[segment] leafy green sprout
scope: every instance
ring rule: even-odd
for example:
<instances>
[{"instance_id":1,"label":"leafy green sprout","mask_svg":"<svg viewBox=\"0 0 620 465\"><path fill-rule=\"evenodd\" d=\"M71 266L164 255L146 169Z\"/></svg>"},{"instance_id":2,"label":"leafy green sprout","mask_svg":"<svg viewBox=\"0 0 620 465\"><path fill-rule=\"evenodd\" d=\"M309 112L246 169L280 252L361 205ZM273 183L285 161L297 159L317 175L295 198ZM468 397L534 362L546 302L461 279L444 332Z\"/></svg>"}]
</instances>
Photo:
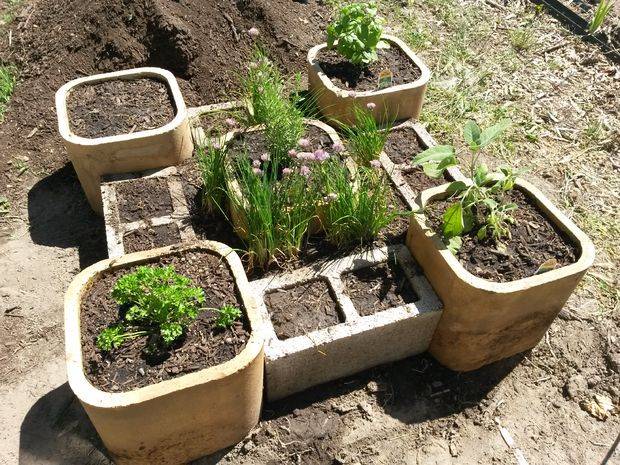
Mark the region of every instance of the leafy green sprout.
<instances>
[{"instance_id":1,"label":"leafy green sprout","mask_svg":"<svg viewBox=\"0 0 620 465\"><path fill-rule=\"evenodd\" d=\"M215 326L224 329L231 327L235 322L241 318L242 314L241 310L237 307L230 305L225 305L220 308L215 310L217 314Z\"/></svg>"},{"instance_id":2,"label":"leafy green sprout","mask_svg":"<svg viewBox=\"0 0 620 465\"><path fill-rule=\"evenodd\" d=\"M97 338L97 346L104 351L108 351L119 346L127 340L144 335L157 335L166 346L170 345L182 335L184 330L194 321L200 311L200 304L205 301L204 291L198 287L192 287L190 279L175 272L174 266L155 267L151 266L140 266L133 272L119 278L112 290L112 297L120 305L129 307L120 322L103 330Z\"/></svg>"},{"instance_id":3,"label":"leafy green sprout","mask_svg":"<svg viewBox=\"0 0 620 465\"><path fill-rule=\"evenodd\" d=\"M510 225L514 223L512 212L518 207L513 203L504 201L504 194L513 189L517 174L505 166L496 172L490 172L485 164L479 161L480 151L500 136L509 127L510 121L506 119L482 131L474 121L467 122L464 128L463 135L470 152L467 169L471 182L455 181L448 186L447 191L451 199L456 200L445 211L443 217L442 233L450 250L455 254L462 244L462 236L474 230L479 241L489 237L499 244L503 238L510 238ZM427 175L434 178L441 178L447 168L458 164L454 147L449 145L442 145L432 147L419 154L413 159L413 163L421 166Z\"/></svg>"},{"instance_id":4,"label":"leafy green sprout","mask_svg":"<svg viewBox=\"0 0 620 465\"><path fill-rule=\"evenodd\" d=\"M594 34L602 25L614 4L614 0L600 0L593 17L588 26L588 34Z\"/></svg>"},{"instance_id":5,"label":"leafy green sprout","mask_svg":"<svg viewBox=\"0 0 620 465\"><path fill-rule=\"evenodd\" d=\"M327 45L329 49L336 47L337 51L354 65L359 66L365 66L377 60L377 47L387 46L386 42L381 41L384 19L377 15L377 6L375 2L359 2L345 5L340 8L337 18L327 29Z\"/></svg>"},{"instance_id":6,"label":"leafy green sprout","mask_svg":"<svg viewBox=\"0 0 620 465\"><path fill-rule=\"evenodd\" d=\"M12 66L4 66L0 65L0 122L2 122L15 86L17 79L17 74L16 69Z\"/></svg>"},{"instance_id":7,"label":"leafy green sprout","mask_svg":"<svg viewBox=\"0 0 620 465\"><path fill-rule=\"evenodd\" d=\"M212 214L218 211L224 211L224 203L226 199L226 182L228 175L226 167L227 154L226 145L220 147L218 143L210 143L206 146L201 146L197 148L196 152L199 169L203 183L202 200L202 204L203 208L207 214Z\"/></svg>"}]
</instances>

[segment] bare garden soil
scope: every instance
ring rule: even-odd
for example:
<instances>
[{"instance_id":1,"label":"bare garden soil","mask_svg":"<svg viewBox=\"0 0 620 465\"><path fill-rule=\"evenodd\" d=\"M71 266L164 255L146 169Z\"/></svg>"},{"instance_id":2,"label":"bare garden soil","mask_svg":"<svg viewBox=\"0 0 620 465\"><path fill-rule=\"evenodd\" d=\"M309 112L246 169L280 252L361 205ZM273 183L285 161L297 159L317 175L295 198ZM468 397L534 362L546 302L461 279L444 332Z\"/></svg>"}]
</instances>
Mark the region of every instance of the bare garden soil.
<instances>
[{"instance_id":1,"label":"bare garden soil","mask_svg":"<svg viewBox=\"0 0 620 465\"><path fill-rule=\"evenodd\" d=\"M81 332L85 374L91 383L102 390L111 392L127 391L152 384L205 368L221 364L235 357L244 348L249 336L250 327L246 320L237 323L231 328L224 330L214 326L215 316L212 310L204 310L188 328L183 336L168 349L151 336L141 336L126 342L109 353L102 353L96 346L96 338L102 330L117 322L124 309L119 307L111 297L111 291L116 281L122 276L135 270L135 266L108 272L94 282L82 299L81 316ZM171 255L158 260L155 266L173 265L176 272L190 278L195 286L202 288L205 294L204 308L219 308L227 303L243 309L230 270L220 257L205 252L188 252L180 255Z\"/></svg>"},{"instance_id":2,"label":"bare garden soil","mask_svg":"<svg viewBox=\"0 0 620 465\"><path fill-rule=\"evenodd\" d=\"M120 183L116 188L117 199L120 221L127 223L165 216L173 213L173 205L167 182L164 178L158 178L154 177Z\"/></svg>"},{"instance_id":3,"label":"bare garden soil","mask_svg":"<svg viewBox=\"0 0 620 465\"><path fill-rule=\"evenodd\" d=\"M93 138L118 135L159 128L172 120L176 112L167 84L158 80L150 78L140 78L133 80L114 80L101 82L94 84L84 84L74 88L67 96L67 106L70 126L74 133L82 137Z\"/></svg>"},{"instance_id":4,"label":"bare garden soil","mask_svg":"<svg viewBox=\"0 0 620 465\"><path fill-rule=\"evenodd\" d=\"M579 256L579 252L571 240L546 218L543 213L525 194L516 188L506 194L506 201L515 203L518 207L513 213L515 224L510 226L511 237L503 240L506 249L501 248L490 238L479 241L473 231L463 237L463 243L457 254L457 258L466 269L476 276L496 282L507 282L535 275L542 264L551 259L556 259L558 268L575 262ZM425 211L431 225L436 231L440 231L443 220L443 214L451 202L444 200L431 202Z\"/></svg>"},{"instance_id":5,"label":"bare garden soil","mask_svg":"<svg viewBox=\"0 0 620 465\"><path fill-rule=\"evenodd\" d=\"M391 130L383 150L393 163L399 165L410 165L412 160L416 155L424 150L422 145L414 129L406 126L404 127Z\"/></svg>"},{"instance_id":6,"label":"bare garden soil","mask_svg":"<svg viewBox=\"0 0 620 465\"><path fill-rule=\"evenodd\" d=\"M173 223L169 223L130 231L123 236L123 242L125 253L129 253L176 244L181 242L181 237L177 225Z\"/></svg>"},{"instance_id":7,"label":"bare garden soil","mask_svg":"<svg viewBox=\"0 0 620 465\"><path fill-rule=\"evenodd\" d=\"M401 266L396 260L394 256L390 256L386 262L376 265L355 270L344 275L345 293L352 301L359 314L363 316L371 315L381 311L415 302L419 299Z\"/></svg>"},{"instance_id":8,"label":"bare garden soil","mask_svg":"<svg viewBox=\"0 0 620 465\"><path fill-rule=\"evenodd\" d=\"M282 289L276 290L267 294L265 300L277 337L282 340L310 333L317 330L332 326L344 321L328 284L325 280L320 279Z\"/></svg>"},{"instance_id":9,"label":"bare garden soil","mask_svg":"<svg viewBox=\"0 0 620 465\"><path fill-rule=\"evenodd\" d=\"M326 75L336 87L358 91L371 91L378 90L378 81L381 72L387 69L392 72L392 86L403 84L412 83L421 76L421 71L399 47L393 46L387 49L377 49L378 59L370 65L364 66L357 66L352 64L345 58L334 50L323 49L317 56L318 63Z\"/></svg>"}]
</instances>

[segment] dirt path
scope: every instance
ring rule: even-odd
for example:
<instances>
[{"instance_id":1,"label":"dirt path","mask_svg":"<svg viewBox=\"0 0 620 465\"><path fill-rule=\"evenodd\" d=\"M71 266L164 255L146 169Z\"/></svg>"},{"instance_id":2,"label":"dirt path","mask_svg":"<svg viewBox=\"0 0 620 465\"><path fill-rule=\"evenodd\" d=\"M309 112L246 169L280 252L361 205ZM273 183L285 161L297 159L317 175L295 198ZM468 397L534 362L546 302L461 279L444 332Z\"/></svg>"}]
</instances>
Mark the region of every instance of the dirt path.
<instances>
[{"instance_id":1,"label":"dirt path","mask_svg":"<svg viewBox=\"0 0 620 465\"><path fill-rule=\"evenodd\" d=\"M616 203L620 139L617 132L619 71L593 50L567 35L558 24L534 16L529 2L414 1L410 8L385 0L392 26L431 64L436 73L423 119L437 137L448 140L467 117L490 119L507 112L519 122L511 139L494 154L499 159L526 160L543 179L542 187L587 230L599 247L598 265L550 329L547 337L533 351L467 375L443 370L427 354L385 366L265 406L261 423L240 445L195 463L276 464L285 463L334 464L515 464L518 460L499 430L504 426L529 464L602 464L620 430L620 417L598 421L579 406L599 393L620 404L620 346L617 281L610 277L617 265L617 215L608 209ZM251 44L244 31L257 24L273 57L289 71L302 69L306 49L320 40L324 19L329 18L328 2L280 0L207 1L114 0L41 0L23 4L15 21L1 31L0 58L21 68L20 81L0 130L0 193L10 198L11 210L0 222L0 464L110 464L101 443L65 380L62 313L63 295L70 280L82 268L106 256L102 221L89 209L57 136L53 99L56 88L71 78L96 72L145 65L165 65L179 76L188 104L212 103L233 87L234 71L244 63ZM514 53L510 47L526 42L510 31L522 29L533 37L535 47ZM493 80L474 73L482 67L493 73ZM619 449L606 464L620 463ZM557 52L540 53L559 43Z\"/></svg>"}]
</instances>

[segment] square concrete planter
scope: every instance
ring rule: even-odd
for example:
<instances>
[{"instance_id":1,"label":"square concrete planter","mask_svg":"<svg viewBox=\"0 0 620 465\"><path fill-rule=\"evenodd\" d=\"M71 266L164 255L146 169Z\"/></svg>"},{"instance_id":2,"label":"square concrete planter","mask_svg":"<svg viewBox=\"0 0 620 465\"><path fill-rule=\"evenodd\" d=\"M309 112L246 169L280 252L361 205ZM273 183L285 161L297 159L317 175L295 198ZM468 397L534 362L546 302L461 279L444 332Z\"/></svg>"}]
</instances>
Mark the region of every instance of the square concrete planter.
<instances>
[{"instance_id":1,"label":"square concrete planter","mask_svg":"<svg viewBox=\"0 0 620 465\"><path fill-rule=\"evenodd\" d=\"M108 252L110 258L117 257L136 250L131 250L131 238L136 235L153 233L162 230L167 232L167 240L172 233L177 237L176 241L165 243L159 243L157 233L153 239L153 248L176 243L194 241L196 237L192 226L181 179L175 167L170 167L162 170L153 170L135 174L109 175L104 176L101 186ZM119 189L146 179L160 179L165 184L167 193L171 200L172 211L164 215L148 218L140 218L130 222L124 222L119 212Z\"/></svg>"},{"instance_id":2,"label":"square concrete planter","mask_svg":"<svg viewBox=\"0 0 620 465\"><path fill-rule=\"evenodd\" d=\"M265 348L266 392L268 400L272 401L319 384L355 373L383 363L401 359L426 350L442 312L442 305L425 278L418 270L404 244L381 248L331 261L319 267L307 267L288 273L251 282L250 286L258 299L260 311L266 324L267 341ZM265 295L273 291L318 279L327 281L345 322L303 335L284 340L277 338L265 301ZM350 298L345 294L342 275L347 272L385 262L391 255L395 256L419 298L416 302L392 308L367 316L360 316Z\"/></svg>"},{"instance_id":3,"label":"square concrete planter","mask_svg":"<svg viewBox=\"0 0 620 465\"><path fill-rule=\"evenodd\" d=\"M103 260L82 271L72 282L65 296L65 331L66 359L69 383L117 464L182 464L239 442L259 420L263 389L263 360L264 328L239 257L232 249L218 242L205 241L183 246L174 246L130 254L120 258ZM231 270L251 327L251 335L245 348L233 359L221 364L131 391L119 393L105 392L94 387L84 375L80 329L80 308L82 297L92 283L108 270L128 267L138 264L157 262L160 257L196 250L203 250L218 254Z\"/></svg>"},{"instance_id":4,"label":"square concrete planter","mask_svg":"<svg viewBox=\"0 0 620 465\"><path fill-rule=\"evenodd\" d=\"M205 105L204 106L188 108L188 112L193 140L196 146L207 146L210 144L226 142L226 135L223 141L219 140L208 135L210 133L209 129L204 126L200 119L203 116L222 112L233 111L241 111L246 109L245 105L239 101L230 101L232 102L227 102Z\"/></svg>"},{"instance_id":5,"label":"square concrete planter","mask_svg":"<svg viewBox=\"0 0 620 465\"><path fill-rule=\"evenodd\" d=\"M321 112L327 119L346 124L351 124L355 123L353 108L357 105L365 109L366 104L372 102L376 104L373 114L376 120L382 122L394 120L402 120L419 117L427 85L431 75L430 71L423 61L402 41L394 36L384 34L381 38L392 46L400 48L421 71L421 75L416 81L379 90L358 92L337 87L332 82L325 74L318 63L318 54L328 47L326 43L315 46L308 52L307 61L309 89L314 96Z\"/></svg>"},{"instance_id":6,"label":"square concrete planter","mask_svg":"<svg viewBox=\"0 0 620 465\"><path fill-rule=\"evenodd\" d=\"M62 86L56 93L56 103L59 131L87 198L93 210L102 215L103 210L100 192L100 177L105 174L123 173L175 165L192 155L193 146L186 107L175 77L168 71L159 68L147 67L90 76L73 80ZM163 126L156 129L96 138L87 138L76 135L70 127L67 105L67 97L72 90L79 86L114 80L130 80L149 77L164 82L168 86L176 112L174 119Z\"/></svg>"},{"instance_id":7,"label":"square concrete planter","mask_svg":"<svg viewBox=\"0 0 620 465\"><path fill-rule=\"evenodd\" d=\"M494 282L474 276L462 266L456 257L446 249L440 236L430 228L421 209L434 199L445 198L448 184L424 191L418 198L418 212L412 216L407 238L407 245L445 306L443 314L428 351L445 366L458 371L469 371L532 348L540 341L594 259L594 246L587 236L537 189L526 181L518 180L515 186L533 200L546 216L552 222L572 240L579 250L579 258L575 263L537 275L509 282Z\"/></svg>"}]
</instances>

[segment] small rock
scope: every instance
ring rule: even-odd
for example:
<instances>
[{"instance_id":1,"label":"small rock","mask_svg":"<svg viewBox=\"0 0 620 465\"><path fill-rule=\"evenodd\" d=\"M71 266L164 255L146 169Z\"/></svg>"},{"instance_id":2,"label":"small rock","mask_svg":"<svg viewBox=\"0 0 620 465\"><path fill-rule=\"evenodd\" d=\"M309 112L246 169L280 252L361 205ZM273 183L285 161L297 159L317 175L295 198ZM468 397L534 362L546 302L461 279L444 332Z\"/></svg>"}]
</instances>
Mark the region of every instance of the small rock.
<instances>
[{"instance_id":1,"label":"small rock","mask_svg":"<svg viewBox=\"0 0 620 465\"><path fill-rule=\"evenodd\" d=\"M370 381L367 385L366 387L367 391L371 393L376 393L380 391L379 386L377 382L375 381Z\"/></svg>"},{"instance_id":2,"label":"small rock","mask_svg":"<svg viewBox=\"0 0 620 465\"><path fill-rule=\"evenodd\" d=\"M247 441L242 447L242 451L244 454L250 452L255 446L255 444L251 441Z\"/></svg>"},{"instance_id":3,"label":"small rock","mask_svg":"<svg viewBox=\"0 0 620 465\"><path fill-rule=\"evenodd\" d=\"M228 344L232 344L233 342L232 338L228 337L226 338L225 339L225 343Z\"/></svg>"},{"instance_id":4,"label":"small rock","mask_svg":"<svg viewBox=\"0 0 620 465\"><path fill-rule=\"evenodd\" d=\"M145 376L145 371L143 367L139 367L138 370L138 371L141 376Z\"/></svg>"},{"instance_id":5,"label":"small rock","mask_svg":"<svg viewBox=\"0 0 620 465\"><path fill-rule=\"evenodd\" d=\"M300 409L294 409L293 414L294 417L296 417L300 416L302 412L301 411Z\"/></svg>"},{"instance_id":6,"label":"small rock","mask_svg":"<svg viewBox=\"0 0 620 465\"><path fill-rule=\"evenodd\" d=\"M371 416L372 414L372 409L370 405L366 402L361 402L357 404L358 409L363 413L368 416Z\"/></svg>"},{"instance_id":7,"label":"small rock","mask_svg":"<svg viewBox=\"0 0 620 465\"><path fill-rule=\"evenodd\" d=\"M574 399L585 392L588 387L588 382L583 376L579 375L575 375L570 378L565 384L563 388L563 392L565 397L569 399Z\"/></svg>"}]
</instances>

